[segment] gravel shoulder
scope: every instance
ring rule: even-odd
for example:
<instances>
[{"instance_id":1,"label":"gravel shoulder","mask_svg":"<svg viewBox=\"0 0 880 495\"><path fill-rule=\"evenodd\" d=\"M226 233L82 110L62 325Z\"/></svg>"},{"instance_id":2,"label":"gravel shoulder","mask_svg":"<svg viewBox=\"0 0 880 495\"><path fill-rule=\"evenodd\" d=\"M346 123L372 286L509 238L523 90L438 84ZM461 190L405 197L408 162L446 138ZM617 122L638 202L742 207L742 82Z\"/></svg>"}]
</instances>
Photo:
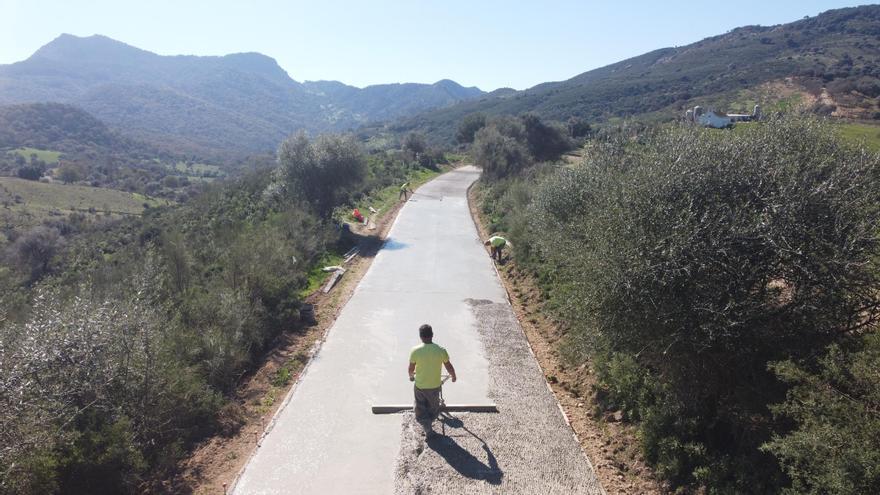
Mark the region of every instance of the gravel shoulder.
<instances>
[{"instance_id":1,"label":"gravel shoulder","mask_svg":"<svg viewBox=\"0 0 880 495\"><path fill-rule=\"evenodd\" d=\"M499 413L462 413L447 417L434 430L445 431L445 436L425 441L412 415L408 413L403 420L395 490L396 494L468 493L605 494L591 466L547 385L510 305L486 300L467 300L477 322L480 337L489 366L489 397L498 405Z\"/></svg>"}]
</instances>

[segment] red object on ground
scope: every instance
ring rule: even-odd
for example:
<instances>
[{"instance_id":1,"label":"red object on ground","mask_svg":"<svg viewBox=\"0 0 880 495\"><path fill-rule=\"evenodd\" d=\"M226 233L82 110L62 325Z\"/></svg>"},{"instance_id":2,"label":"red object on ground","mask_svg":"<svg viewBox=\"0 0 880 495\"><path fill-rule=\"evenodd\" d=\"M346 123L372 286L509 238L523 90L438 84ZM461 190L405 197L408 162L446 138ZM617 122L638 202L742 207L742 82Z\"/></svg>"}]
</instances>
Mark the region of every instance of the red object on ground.
<instances>
[{"instance_id":1,"label":"red object on ground","mask_svg":"<svg viewBox=\"0 0 880 495\"><path fill-rule=\"evenodd\" d=\"M360 222L363 223L364 219L363 215L360 212L357 208L355 208L352 213L353 217Z\"/></svg>"}]
</instances>

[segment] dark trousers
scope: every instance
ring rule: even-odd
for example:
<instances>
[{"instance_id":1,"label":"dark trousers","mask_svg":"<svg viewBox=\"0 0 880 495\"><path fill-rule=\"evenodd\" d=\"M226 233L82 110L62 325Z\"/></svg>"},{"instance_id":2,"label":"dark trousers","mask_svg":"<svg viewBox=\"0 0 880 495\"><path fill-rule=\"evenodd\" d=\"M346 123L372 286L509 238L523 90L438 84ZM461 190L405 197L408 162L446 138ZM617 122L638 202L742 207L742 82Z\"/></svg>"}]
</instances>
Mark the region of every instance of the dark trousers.
<instances>
[{"instance_id":1,"label":"dark trousers","mask_svg":"<svg viewBox=\"0 0 880 495\"><path fill-rule=\"evenodd\" d=\"M504 247L504 246L497 247L493 246L491 246L491 258L496 259L500 262L502 258L502 251Z\"/></svg>"},{"instance_id":2,"label":"dark trousers","mask_svg":"<svg viewBox=\"0 0 880 495\"><path fill-rule=\"evenodd\" d=\"M414 410L416 421L427 431L431 429L431 425L436 418L440 415L440 392L441 388L425 389L420 389L414 386Z\"/></svg>"}]
</instances>

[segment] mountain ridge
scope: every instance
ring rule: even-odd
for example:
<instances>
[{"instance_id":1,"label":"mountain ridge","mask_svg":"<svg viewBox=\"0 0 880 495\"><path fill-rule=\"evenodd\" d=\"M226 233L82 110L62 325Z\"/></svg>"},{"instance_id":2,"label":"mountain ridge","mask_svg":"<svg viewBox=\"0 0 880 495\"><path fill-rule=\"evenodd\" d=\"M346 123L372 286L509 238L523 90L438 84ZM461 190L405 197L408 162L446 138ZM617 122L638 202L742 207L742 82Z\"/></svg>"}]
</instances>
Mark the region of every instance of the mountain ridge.
<instances>
[{"instance_id":1,"label":"mountain ridge","mask_svg":"<svg viewBox=\"0 0 880 495\"><path fill-rule=\"evenodd\" d=\"M179 150L205 153L217 149L232 152L256 152L273 150L284 137L300 129L315 133L352 129L366 122L391 119L481 96L483 92L477 88L466 88L448 79L429 84L410 83L379 85L357 88L336 82L301 83L292 78L272 57L254 52L235 53L221 56L159 55L101 35L82 37L63 33L24 61L0 66L0 104L55 102L78 106L110 125L147 140L173 143Z\"/></svg>"},{"instance_id":2,"label":"mountain ridge","mask_svg":"<svg viewBox=\"0 0 880 495\"><path fill-rule=\"evenodd\" d=\"M559 120L577 116L595 123L612 122L642 115L652 120L672 120L680 118L686 108L699 105L750 111L754 104L775 104L785 98L798 97L805 107L840 116L865 119L880 119L880 4L834 10L786 24L771 26L745 26L683 46L661 48L576 75L563 81L547 82L516 92L496 90L481 97L407 118L391 128L398 132L420 130L446 141L453 140L455 125L468 114L505 115L533 112L544 118ZM774 87L783 87L782 94L774 94Z\"/></svg>"}]
</instances>

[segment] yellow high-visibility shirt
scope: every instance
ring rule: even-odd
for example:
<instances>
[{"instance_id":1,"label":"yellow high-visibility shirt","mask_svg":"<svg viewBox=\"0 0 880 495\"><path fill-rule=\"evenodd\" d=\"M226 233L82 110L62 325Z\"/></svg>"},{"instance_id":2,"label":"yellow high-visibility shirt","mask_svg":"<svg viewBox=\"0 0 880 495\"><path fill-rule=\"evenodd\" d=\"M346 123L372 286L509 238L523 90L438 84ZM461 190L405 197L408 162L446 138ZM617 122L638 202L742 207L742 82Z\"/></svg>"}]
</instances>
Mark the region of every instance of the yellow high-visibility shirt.
<instances>
[{"instance_id":1,"label":"yellow high-visibility shirt","mask_svg":"<svg viewBox=\"0 0 880 495\"><path fill-rule=\"evenodd\" d=\"M410 363L415 363L415 386L420 389L431 389L441 387L441 368L443 364L449 362L448 352L442 347L434 343L426 344L424 343L413 348L410 354Z\"/></svg>"},{"instance_id":2,"label":"yellow high-visibility shirt","mask_svg":"<svg viewBox=\"0 0 880 495\"><path fill-rule=\"evenodd\" d=\"M494 236L489 239L489 241L491 246L496 248L500 248L505 246L506 244L506 239L500 236Z\"/></svg>"}]
</instances>

